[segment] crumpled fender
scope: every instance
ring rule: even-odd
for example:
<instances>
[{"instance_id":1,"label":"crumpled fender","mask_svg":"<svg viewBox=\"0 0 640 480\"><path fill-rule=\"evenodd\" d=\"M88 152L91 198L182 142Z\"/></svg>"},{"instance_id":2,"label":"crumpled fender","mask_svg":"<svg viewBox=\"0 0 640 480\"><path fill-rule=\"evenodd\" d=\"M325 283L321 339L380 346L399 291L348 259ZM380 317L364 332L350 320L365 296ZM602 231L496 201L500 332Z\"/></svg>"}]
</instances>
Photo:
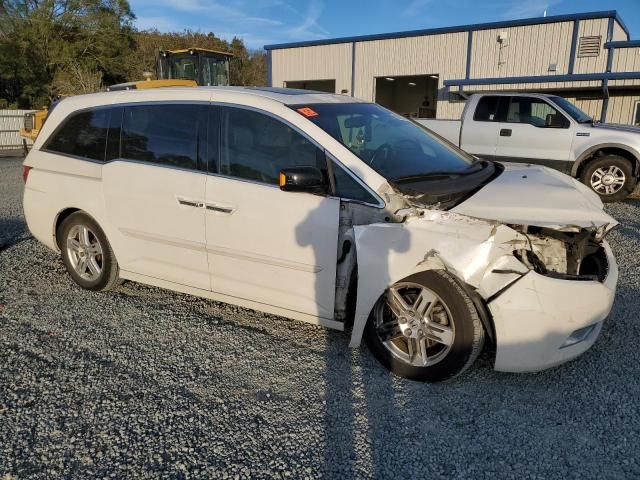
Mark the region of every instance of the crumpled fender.
<instances>
[{"instance_id":1,"label":"crumpled fender","mask_svg":"<svg viewBox=\"0 0 640 480\"><path fill-rule=\"evenodd\" d=\"M360 344L365 325L373 306L386 289L393 284L414 273L434 269L444 269L475 289L485 299L522 275L514 272L519 268L525 274L528 270L513 257L512 252L516 249L527 248L527 240L525 236L502 224L448 212L423 210L420 216L413 216L401 223L378 223L354 227L358 270L358 284L356 308L350 344L354 348ZM498 269L514 270L510 273L493 273L491 268L497 261Z\"/></svg>"}]
</instances>

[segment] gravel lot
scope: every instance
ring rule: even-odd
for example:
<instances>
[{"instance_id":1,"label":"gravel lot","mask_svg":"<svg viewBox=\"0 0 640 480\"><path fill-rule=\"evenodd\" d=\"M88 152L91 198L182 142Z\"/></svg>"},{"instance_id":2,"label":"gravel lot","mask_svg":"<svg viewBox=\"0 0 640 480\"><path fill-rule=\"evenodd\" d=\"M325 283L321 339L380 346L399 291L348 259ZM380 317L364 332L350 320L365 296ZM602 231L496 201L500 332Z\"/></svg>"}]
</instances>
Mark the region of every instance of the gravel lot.
<instances>
[{"instance_id":1,"label":"gravel lot","mask_svg":"<svg viewBox=\"0 0 640 480\"><path fill-rule=\"evenodd\" d=\"M21 159L0 158L0 245L0 316L0 479L80 477L251 478L382 477L469 478L640 478L640 355L638 346L640 335L640 201L611 205L609 210L623 225L610 236L622 272L614 310L595 346L575 362L538 374L517 375L492 372L490 358L484 355L470 373L448 384L432 385L404 381L385 373L365 348L349 350L347 335L298 322L128 282L109 294L81 291L68 277L58 256L31 239L22 215Z\"/></svg>"}]
</instances>

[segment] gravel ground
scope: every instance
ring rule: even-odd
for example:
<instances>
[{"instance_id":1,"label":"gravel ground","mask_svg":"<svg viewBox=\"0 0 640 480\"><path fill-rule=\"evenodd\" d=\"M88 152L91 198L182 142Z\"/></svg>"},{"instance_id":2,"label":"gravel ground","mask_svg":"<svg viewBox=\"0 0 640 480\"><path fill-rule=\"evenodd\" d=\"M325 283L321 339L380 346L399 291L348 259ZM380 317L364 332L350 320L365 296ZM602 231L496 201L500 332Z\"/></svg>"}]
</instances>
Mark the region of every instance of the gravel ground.
<instances>
[{"instance_id":1,"label":"gravel ground","mask_svg":"<svg viewBox=\"0 0 640 480\"><path fill-rule=\"evenodd\" d=\"M610 206L609 210L623 225L610 236L622 272L614 310L596 346L574 362L539 374L501 374L491 370L491 359L486 354L469 373L448 384L430 385L401 380L386 373L365 348L349 350L347 335L298 322L128 282L109 294L81 291L68 277L58 256L30 238L21 211L22 180L19 159L0 159L0 242L6 245L0 252L0 478L110 477L115 478L227 478L408 477L441 478L640 478L640 354L638 350L640 301L640 229L638 200Z\"/></svg>"}]
</instances>

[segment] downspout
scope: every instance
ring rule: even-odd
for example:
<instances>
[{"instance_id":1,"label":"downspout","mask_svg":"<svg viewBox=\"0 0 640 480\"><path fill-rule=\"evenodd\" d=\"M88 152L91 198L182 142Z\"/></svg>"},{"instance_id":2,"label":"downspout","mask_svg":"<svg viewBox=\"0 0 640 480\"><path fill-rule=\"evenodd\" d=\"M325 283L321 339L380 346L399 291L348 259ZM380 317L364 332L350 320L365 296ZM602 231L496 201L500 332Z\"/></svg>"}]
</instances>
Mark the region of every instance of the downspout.
<instances>
[{"instance_id":1,"label":"downspout","mask_svg":"<svg viewBox=\"0 0 640 480\"><path fill-rule=\"evenodd\" d=\"M603 96L603 100L601 113L600 120L601 123L605 123L607 118L609 99L608 77L605 77L602 82ZM606 73L611 73L613 60L614 48L608 48L607 61ZM608 24L607 38L607 42L611 42L612 40L614 24L614 17L610 17Z\"/></svg>"}]
</instances>

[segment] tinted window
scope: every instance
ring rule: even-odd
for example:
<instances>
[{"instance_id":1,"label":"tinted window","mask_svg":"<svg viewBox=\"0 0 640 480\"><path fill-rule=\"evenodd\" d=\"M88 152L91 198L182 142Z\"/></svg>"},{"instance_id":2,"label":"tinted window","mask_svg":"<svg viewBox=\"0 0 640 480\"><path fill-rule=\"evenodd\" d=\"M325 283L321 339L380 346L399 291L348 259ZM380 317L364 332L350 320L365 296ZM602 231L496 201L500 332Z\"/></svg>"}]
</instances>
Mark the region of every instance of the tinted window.
<instances>
[{"instance_id":1,"label":"tinted window","mask_svg":"<svg viewBox=\"0 0 640 480\"><path fill-rule=\"evenodd\" d=\"M340 166L333 162L334 179L335 177L336 195L341 198L360 201L368 203L377 204L378 202L374 197Z\"/></svg>"},{"instance_id":2,"label":"tinted window","mask_svg":"<svg viewBox=\"0 0 640 480\"><path fill-rule=\"evenodd\" d=\"M159 104L125 107L123 116L121 154L124 158L185 168L196 169L199 165L199 145L198 140L199 136L203 136L202 131L206 131L207 107L203 105L185 104ZM207 142L203 142L203 149Z\"/></svg>"},{"instance_id":3,"label":"tinted window","mask_svg":"<svg viewBox=\"0 0 640 480\"><path fill-rule=\"evenodd\" d=\"M568 126L568 122L566 118L553 107L541 99L524 97L512 97L507 113L506 121L510 123L524 123L533 125L539 127L564 128Z\"/></svg>"},{"instance_id":4,"label":"tinted window","mask_svg":"<svg viewBox=\"0 0 640 480\"><path fill-rule=\"evenodd\" d=\"M499 102L500 97L496 96L485 96L480 99L477 105L475 113L473 117L474 121L491 122L497 120L496 115L497 115Z\"/></svg>"},{"instance_id":5,"label":"tinted window","mask_svg":"<svg viewBox=\"0 0 640 480\"><path fill-rule=\"evenodd\" d=\"M109 123L110 109L106 108L92 110L79 112L70 116L48 142L45 148L47 150L102 161L104 160L106 143L107 131Z\"/></svg>"},{"instance_id":6,"label":"tinted window","mask_svg":"<svg viewBox=\"0 0 640 480\"><path fill-rule=\"evenodd\" d=\"M221 109L220 166L220 172L225 175L277 185L280 170L295 166L312 166L322 170L326 169L324 153L303 136L281 121L261 113L249 110L225 107Z\"/></svg>"},{"instance_id":7,"label":"tinted window","mask_svg":"<svg viewBox=\"0 0 640 480\"><path fill-rule=\"evenodd\" d=\"M640 102L636 102L635 107L634 117L633 124L637 126L640 126Z\"/></svg>"}]
</instances>

